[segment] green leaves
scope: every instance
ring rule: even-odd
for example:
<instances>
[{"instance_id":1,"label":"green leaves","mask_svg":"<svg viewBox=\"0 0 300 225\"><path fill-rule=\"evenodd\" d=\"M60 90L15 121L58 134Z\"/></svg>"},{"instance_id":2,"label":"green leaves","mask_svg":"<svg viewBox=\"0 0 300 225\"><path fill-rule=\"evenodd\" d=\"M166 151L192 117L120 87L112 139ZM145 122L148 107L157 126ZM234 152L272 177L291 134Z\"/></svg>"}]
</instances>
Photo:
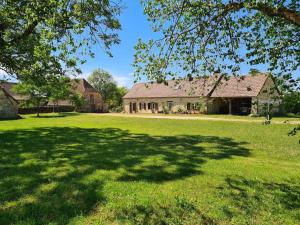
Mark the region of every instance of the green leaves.
<instances>
[{"instance_id":1,"label":"green leaves","mask_svg":"<svg viewBox=\"0 0 300 225\"><path fill-rule=\"evenodd\" d=\"M100 69L95 69L92 73L88 78L89 81L92 85L95 88L100 92L103 99L108 105L110 110L111 109L122 106L122 97L127 93L127 89L123 87L118 87L117 84L110 73L104 70Z\"/></svg>"},{"instance_id":2,"label":"green leaves","mask_svg":"<svg viewBox=\"0 0 300 225\"><path fill-rule=\"evenodd\" d=\"M240 74L240 64L245 63L252 65L267 64L272 72L277 75L289 74L293 71L298 69L300 65L300 25L285 14L286 11L294 18L299 18L300 5L295 1L277 1L273 0L263 1L256 1L248 0L235 2L220 0L207 1L173 0L162 1L158 0L142 0L144 11L151 23L153 31L158 32L161 37L156 40L150 40L147 44L140 39L135 48L136 52L134 64L135 70L136 82L143 76L150 80L158 80L162 77L176 77L189 74L197 75L210 73L220 69L224 73Z\"/></svg>"},{"instance_id":3,"label":"green leaves","mask_svg":"<svg viewBox=\"0 0 300 225\"><path fill-rule=\"evenodd\" d=\"M119 1L97 0L89 0L83 1L71 0L39 0L33 1L29 0L17 1L4 0L0 5L0 68L12 75L16 75L18 79L22 80L30 77L41 76L48 76L45 74L55 74L74 73L78 70L77 65L80 60L80 56L87 54L93 45L100 44L109 55L111 45L119 43L119 38L116 32L121 28L118 18L121 8ZM91 51L89 55L94 55Z\"/></svg>"}]
</instances>

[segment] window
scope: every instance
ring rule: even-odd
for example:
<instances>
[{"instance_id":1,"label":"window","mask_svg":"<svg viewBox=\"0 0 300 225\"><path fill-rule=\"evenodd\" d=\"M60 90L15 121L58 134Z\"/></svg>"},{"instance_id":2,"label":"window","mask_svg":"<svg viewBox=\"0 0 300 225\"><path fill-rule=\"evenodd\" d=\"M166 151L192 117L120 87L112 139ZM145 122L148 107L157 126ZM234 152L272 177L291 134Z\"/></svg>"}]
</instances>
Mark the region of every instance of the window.
<instances>
[{"instance_id":1,"label":"window","mask_svg":"<svg viewBox=\"0 0 300 225\"><path fill-rule=\"evenodd\" d=\"M148 110L151 109L151 103L148 103Z\"/></svg>"},{"instance_id":2,"label":"window","mask_svg":"<svg viewBox=\"0 0 300 225\"><path fill-rule=\"evenodd\" d=\"M194 103L193 106L193 110L200 110L200 104L198 103Z\"/></svg>"},{"instance_id":3,"label":"window","mask_svg":"<svg viewBox=\"0 0 300 225\"><path fill-rule=\"evenodd\" d=\"M173 102L172 101L168 101L167 104L168 110L171 111L173 107Z\"/></svg>"},{"instance_id":4,"label":"window","mask_svg":"<svg viewBox=\"0 0 300 225\"><path fill-rule=\"evenodd\" d=\"M92 95L90 95L90 103L93 104L94 104L94 96Z\"/></svg>"},{"instance_id":5,"label":"window","mask_svg":"<svg viewBox=\"0 0 300 225\"><path fill-rule=\"evenodd\" d=\"M144 104L144 110L148 109L147 108L147 104L145 102Z\"/></svg>"},{"instance_id":6,"label":"window","mask_svg":"<svg viewBox=\"0 0 300 225\"><path fill-rule=\"evenodd\" d=\"M158 103L152 102L151 105L151 109L154 110L158 110Z\"/></svg>"},{"instance_id":7,"label":"window","mask_svg":"<svg viewBox=\"0 0 300 225\"><path fill-rule=\"evenodd\" d=\"M191 103L187 103L187 110L191 110Z\"/></svg>"},{"instance_id":8,"label":"window","mask_svg":"<svg viewBox=\"0 0 300 225\"><path fill-rule=\"evenodd\" d=\"M199 103L187 103L187 110L199 110L200 108L200 107Z\"/></svg>"},{"instance_id":9,"label":"window","mask_svg":"<svg viewBox=\"0 0 300 225\"><path fill-rule=\"evenodd\" d=\"M142 110L142 103L139 103L139 110Z\"/></svg>"}]
</instances>

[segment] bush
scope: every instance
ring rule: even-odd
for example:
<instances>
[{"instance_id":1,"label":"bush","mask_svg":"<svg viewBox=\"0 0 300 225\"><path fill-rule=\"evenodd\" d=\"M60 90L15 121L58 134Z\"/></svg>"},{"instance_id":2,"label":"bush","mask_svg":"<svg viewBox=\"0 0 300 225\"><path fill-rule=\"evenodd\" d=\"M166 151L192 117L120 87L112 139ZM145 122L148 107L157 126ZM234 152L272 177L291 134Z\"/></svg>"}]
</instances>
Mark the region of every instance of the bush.
<instances>
[{"instance_id":1,"label":"bush","mask_svg":"<svg viewBox=\"0 0 300 225\"><path fill-rule=\"evenodd\" d=\"M112 108L108 111L110 112L117 113L119 113L123 111L123 106L117 106Z\"/></svg>"},{"instance_id":2,"label":"bush","mask_svg":"<svg viewBox=\"0 0 300 225\"><path fill-rule=\"evenodd\" d=\"M293 113L295 114L300 113L300 93L298 92L293 92L285 95L283 100L284 108L286 113Z\"/></svg>"},{"instance_id":3,"label":"bush","mask_svg":"<svg viewBox=\"0 0 300 225\"><path fill-rule=\"evenodd\" d=\"M179 106L177 110L178 113L184 113L185 111L185 109Z\"/></svg>"},{"instance_id":4,"label":"bush","mask_svg":"<svg viewBox=\"0 0 300 225\"><path fill-rule=\"evenodd\" d=\"M161 111L165 114L169 114L170 113L169 109L165 106L163 106L163 111Z\"/></svg>"}]
</instances>

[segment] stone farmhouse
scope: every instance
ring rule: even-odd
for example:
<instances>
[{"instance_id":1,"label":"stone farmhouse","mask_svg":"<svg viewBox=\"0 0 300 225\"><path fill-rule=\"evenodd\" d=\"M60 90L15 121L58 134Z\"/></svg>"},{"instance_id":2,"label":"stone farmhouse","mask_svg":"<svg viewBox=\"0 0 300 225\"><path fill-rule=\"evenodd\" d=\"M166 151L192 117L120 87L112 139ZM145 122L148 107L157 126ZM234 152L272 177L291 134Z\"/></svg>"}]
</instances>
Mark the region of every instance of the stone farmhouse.
<instances>
[{"instance_id":1,"label":"stone farmhouse","mask_svg":"<svg viewBox=\"0 0 300 225\"><path fill-rule=\"evenodd\" d=\"M78 110L81 112L103 112L105 109L105 105L103 101L102 97L99 91L94 88L90 83L84 79L75 79L71 81L72 85L72 88L74 92L80 95L84 98L84 102L83 106ZM60 100L57 105L64 106L71 106L74 104L69 100ZM47 106L52 106L56 104L55 102L49 101Z\"/></svg>"},{"instance_id":2,"label":"stone farmhouse","mask_svg":"<svg viewBox=\"0 0 300 225\"><path fill-rule=\"evenodd\" d=\"M27 99L28 101L28 96L23 95L19 94L14 91L14 88L17 83L11 82L3 82L2 84L1 82L1 87L11 96L15 99L18 103L19 104L26 101Z\"/></svg>"},{"instance_id":3,"label":"stone farmhouse","mask_svg":"<svg viewBox=\"0 0 300 225\"><path fill-rule=\"evenodd\" d=\"M71 81L72 85L72 88L74 92L82 96L84 100L84 104L83 105L78 111L83 112L101 112L104 110L105 106L101 95L99 91L98 91L94 88L84 79L75 79ZM27 96L18 94L14 91L14 87L17 83L7 82L2 82L1 86L5 92L11 96L18 104L19 105L24 102L25 103L28 98ZM73 106L73 103L69 100L59 100L58 103L59 106ZM46 106L51 107L52 107L58 104L55 102L49 101Z\"/></svg>"},{"instance_id":4,"label":"stone farmhouse","mask_svg":"<svg viewBox=\"0 0 300 225\"><path fill-rule=\"evenodd\" d=\"M241 77L227 77L219 75L197 78L191 81L185 79L181 80L171 80L164 83L158 83L152 82L135 84L129 92L123 97L124 109L125 113L160 113L164 112L173 113L193 113L216 114L246 114L260 115L265 111L266 107L272 108L273 112L279 111L280 95L271 76L262 73L255 75L249 75Z\"/></svg>"},{"instance_id":5,"label":"stone farmhouse","mask_svg":"<svg viewBox=\"0 0 300 225\"><path fill-rule=\"evenodd\" d=\"M0 119L11 119L18 118L18 107L17 102L9 93L5 91L5 89L0 86Z\"/></svg>"},{"instance_id":6,"label":"stone farmhouse","mask_svg":"<svg viewBox=\"0 0 300 225\"><path fill-rule=\"evenodd\" d=\"M72 86L74 91L82 96L85 100L85 102L83 106L80 110L80 111L85 112L102 112L105 108L103 99L99 91L94 88L89 82L84 79L74 79L76 80L72 80Z\"/></svg>"}]
</instances>

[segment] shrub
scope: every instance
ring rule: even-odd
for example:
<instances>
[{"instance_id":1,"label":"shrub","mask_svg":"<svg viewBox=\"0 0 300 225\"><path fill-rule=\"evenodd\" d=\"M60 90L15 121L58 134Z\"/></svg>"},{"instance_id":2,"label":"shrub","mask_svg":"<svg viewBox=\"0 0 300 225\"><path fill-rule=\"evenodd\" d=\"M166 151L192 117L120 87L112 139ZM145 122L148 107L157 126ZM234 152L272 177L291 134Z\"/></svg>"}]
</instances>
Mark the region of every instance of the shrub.
<instances>
[{"instance_id":1,"label":"shrub","mask_svg":"<svg viewBox=\"0 0 300 225\"><path fill-rule=\"evenodd\" d=\"M112 108L108 111L110 112L119 113L123 111L123 106L117 106Z\"/></svg>"},{"instance_id":2,"label":"shrub","mask_svg":"<svg viewBox=\"0 0 300 225\"><path fill-rule=\"evenodd\" d=\"M294 114L300 113L300 93L298 92L293 92L285 95L283 100L284 108L287 113L296 113Z\"/></svg>"},{"instance_id":3,"label":"shrub","mask_svg":"<svg viewBox=\"0 0 300 225\"><path fill-rule=\"evenodd\" d=\"M165 106L163 106L163 108L162 112L165 114L169 114L170 113L169 109Z\"/></svg>"}]
</instances>

